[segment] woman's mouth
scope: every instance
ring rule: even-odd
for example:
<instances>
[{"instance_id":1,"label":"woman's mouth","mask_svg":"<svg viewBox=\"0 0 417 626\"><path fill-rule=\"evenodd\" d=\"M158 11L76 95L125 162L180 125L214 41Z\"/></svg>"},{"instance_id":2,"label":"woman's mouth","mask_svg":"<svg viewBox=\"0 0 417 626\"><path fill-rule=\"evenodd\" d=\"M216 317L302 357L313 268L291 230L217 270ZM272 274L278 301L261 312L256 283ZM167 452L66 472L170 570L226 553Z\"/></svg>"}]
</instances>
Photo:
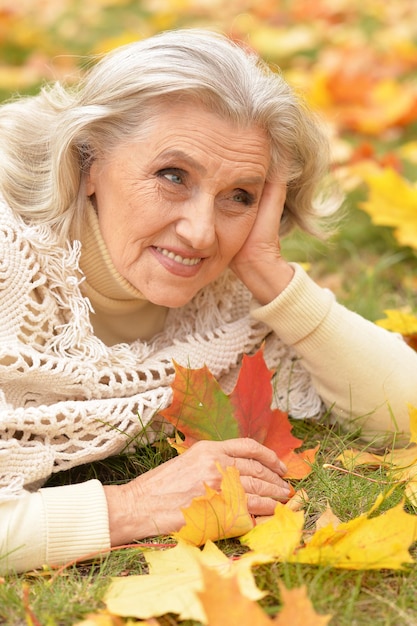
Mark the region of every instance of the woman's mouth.
<instances>
[{"instance_id":1,"label":"woman's mouth","mask_svg":"<svg viewBox=\"0 0 417 626\"><path fill-rule=\"evenodd\" d=\"M184 257L171 251L167 249L156 246L155 248L159 253L168 258L180 264L187 266L192 266L196 265L201 262L202 258L200 257Z\"/></svg>"}]
</instances>

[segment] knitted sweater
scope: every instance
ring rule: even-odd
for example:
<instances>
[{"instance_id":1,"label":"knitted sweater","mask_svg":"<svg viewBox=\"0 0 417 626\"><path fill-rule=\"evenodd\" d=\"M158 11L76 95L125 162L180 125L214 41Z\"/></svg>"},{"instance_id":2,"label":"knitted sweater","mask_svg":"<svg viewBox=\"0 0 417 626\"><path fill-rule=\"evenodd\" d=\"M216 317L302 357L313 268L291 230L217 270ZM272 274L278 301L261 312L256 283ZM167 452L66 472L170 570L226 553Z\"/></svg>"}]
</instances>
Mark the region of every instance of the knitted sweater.
<instances>
[{"instance_id":1,"label":"knitted sweater","mask_svg":"<svg viewBox=\"0 0 417 626\"><path fill-rule=\"evenodd\" d=\"M240 282L228 272L202 291L187 305L162 315L161 331L147 341L141 339L108 345L94 332L92 307L85 293L93 294L92 300L100 298L87 273L86 280L79 268L81 243L75 242L62 250L48 227L24 224L2 203L0 210L0 435L0 556L0 570L23 569L62 561L110 546L106 503L102 487L98 481L60 488L38 489L51 473L124 451L131 441L152 440L156 429L160 429L157 413L171 401L172 360L195 368L206 364L228 392L234 384L243 354L253 352L264 342L267 365L277 370L275 403L296 418L319 416L323 402L342 420L360 419L369 435L394 428L392 414L400 430L408 430L407 402L417 403L417 355L397 338L338 305L331 293L314 284L299 266L288 288L269 305L260 308ZM107 257L102 262L131 302L142 298L118 274ZM89 214L93 250L104 249L97 225ZM113 302L114 313L123 304ZM139 315L137 336L142 337Z\"/></svg>"}]
</instances>

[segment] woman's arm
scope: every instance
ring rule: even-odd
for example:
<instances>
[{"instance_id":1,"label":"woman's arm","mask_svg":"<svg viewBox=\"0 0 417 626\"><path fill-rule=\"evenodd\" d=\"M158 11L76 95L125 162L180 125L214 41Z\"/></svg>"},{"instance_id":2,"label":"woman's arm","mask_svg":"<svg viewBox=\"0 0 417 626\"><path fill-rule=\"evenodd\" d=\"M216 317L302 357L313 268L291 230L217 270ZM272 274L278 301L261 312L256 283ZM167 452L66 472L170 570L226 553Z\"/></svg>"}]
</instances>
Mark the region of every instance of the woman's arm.
<instances>
[{"instance_id":1,"label":"woman's arm","mask_svg":"<svg viewBox=\"0 0 417 626\"><path fill-rule=\"evenodd\" d=\"M254 317L268 324L287 345L293 346L312 377L314 385L328 407L342 420L363 428L363 434L370 439L385 432L407 432L409 428L407 403L417 404L417 354L397 337L338 304L330 292L317 286L300 268L286 262L280 253L279 226L285 200L285 185L281 183L266 183L254 226L246 242L232 263L232 269L252 293L260 306L252 311Z\"/></svg>"},{"instance_id":2,"label":"woman's arm","mask_svg":"<svg viewBox=\"0 0 417 626\"><path fill-rule=\"evenodd\" d=\"M169 534L180 529L185 522L180 508L188 507L194 497L204 494L206 484L216 489L220 488L221 477L216 464L226 467L231 464L239 470L243 486L248 496L248 509L251 514L272 514L278 500L287 501L290 492L289 485L281 478L286 468L272 451L248 438L221 442L204 441L197 443L188 451L122 485L102 486L98 480L67 486L46 488L0 504L0 574L17 573L48 565L59 565L119 545L161 534Z\"/></svg>"},{"instance_id":3,"label":"woman's arm","mask_svg":"<svg viewBox=\"0 0 417 626\"><path fill-rule=\"evenodd\" d=\"M0 570L2 574L26 571L46 565L61 564L110 547L110 539L106 498L101 483L95 479L84 483L67 486L46 488L32 493L27 492L20 497L0 503Z\"/></svg>"},{"instance_id":4,"label":"woman's arm","mask_svg":"<svg viewBox=\"0 0 417 626\"><path fill-rule=\"evenodd\" d=\"M337 303L329 291L321 288L309 278L301 267L295 266L295 276L285 291L269 304L252 310L252 316L268 324L288 345L293 346L312 378L314 384L321 397L337 418L351 427L361 427L363 436L370 440L380 437L385 432L409 433L408 402L417 406L417 353L395 335L381 328Z\"/></svg>"}]
</instances>

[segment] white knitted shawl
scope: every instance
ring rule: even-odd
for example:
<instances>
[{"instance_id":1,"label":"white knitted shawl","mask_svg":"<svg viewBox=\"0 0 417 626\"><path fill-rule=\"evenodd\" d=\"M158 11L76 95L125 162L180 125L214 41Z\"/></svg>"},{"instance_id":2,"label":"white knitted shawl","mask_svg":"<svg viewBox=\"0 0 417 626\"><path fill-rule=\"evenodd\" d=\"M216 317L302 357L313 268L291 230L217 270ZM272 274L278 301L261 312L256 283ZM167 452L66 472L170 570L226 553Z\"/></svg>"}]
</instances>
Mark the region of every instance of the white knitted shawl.
<instances>
[{"instance_id":1,"label":"white knitted shawl","mask_svg":"<svg viewBox=\"0 0 417 626\"><path fill-rule=\"evenodd\" d=\"M243 353L253 353L265 340L265 357L269 367L277 369L276 404L296 417L312 417L320 413L321 401L311 384L310 378L293 353L264 325L249 316L250 293L229 272L200 292L187 306L169 311L164 331L148 343L141 341L108 347L95 336L89 319L90 303L81 293L79 287L82 277L78 267L80 244L76 242L65 250L58 245L51 229L44 226L29 226L11 212L7 205L0 203L0 500L18 497L24 487L31 489L38 487L54 472L106 457L154 438L158 411L170 404L173 373L172 360L193 368L206 364L228 393L233 388Z\"/></svg>"}]
</instances>

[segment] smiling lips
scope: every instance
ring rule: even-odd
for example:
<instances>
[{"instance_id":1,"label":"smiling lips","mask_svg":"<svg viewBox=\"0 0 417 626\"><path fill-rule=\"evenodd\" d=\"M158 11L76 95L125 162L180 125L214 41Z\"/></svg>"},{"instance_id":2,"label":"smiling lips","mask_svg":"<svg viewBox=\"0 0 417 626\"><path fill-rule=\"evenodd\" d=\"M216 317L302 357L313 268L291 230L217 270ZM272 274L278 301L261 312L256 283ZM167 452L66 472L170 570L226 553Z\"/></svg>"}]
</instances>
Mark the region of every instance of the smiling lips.
<instances>
[{"instance_id":1,"label":"smiling lips","mask_svg":"<svg viewBox=\"0 0 417 626\"><path fill-rule=\"evenodd\" d=\"M161 247L156 247L157 251L164 256L180 264L187 266L192 266L196 265L201 262L202 258L200 257L183 257L173 252Z\"/></svg>"}]
</instances>

